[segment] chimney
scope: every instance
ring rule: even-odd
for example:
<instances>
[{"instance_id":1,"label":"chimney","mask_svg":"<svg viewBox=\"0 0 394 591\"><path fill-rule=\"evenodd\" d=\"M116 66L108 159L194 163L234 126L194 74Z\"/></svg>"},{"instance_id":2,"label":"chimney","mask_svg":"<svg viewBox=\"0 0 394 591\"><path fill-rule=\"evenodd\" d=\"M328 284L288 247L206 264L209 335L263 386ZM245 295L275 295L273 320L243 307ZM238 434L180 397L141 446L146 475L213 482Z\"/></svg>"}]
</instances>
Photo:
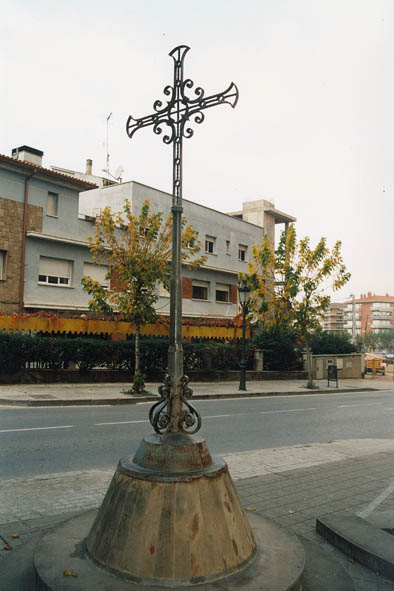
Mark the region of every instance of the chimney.
<instances>
[{"instance_id":1,"label":"chimney","mask_svg":"<svg viewBox=\"0 0 394 591\"><path fill-rule=\"evenodd\" d=\"M92 176L92 166L93 164L92 159L87 159L86 162L86 175L88 175Z\"/></svg>"},{"instance_id":2,"label":"chimney","mask_svg":"<svg viewBox=\"0 0 394 591\"><path fill-rule=\"evenodd\" d=\"M37 165L42 166L42 159L44 154L43 151L24 145L17 148L12 149L12 157L16 159L28 162Z\"/></svg>"}]
</instances>

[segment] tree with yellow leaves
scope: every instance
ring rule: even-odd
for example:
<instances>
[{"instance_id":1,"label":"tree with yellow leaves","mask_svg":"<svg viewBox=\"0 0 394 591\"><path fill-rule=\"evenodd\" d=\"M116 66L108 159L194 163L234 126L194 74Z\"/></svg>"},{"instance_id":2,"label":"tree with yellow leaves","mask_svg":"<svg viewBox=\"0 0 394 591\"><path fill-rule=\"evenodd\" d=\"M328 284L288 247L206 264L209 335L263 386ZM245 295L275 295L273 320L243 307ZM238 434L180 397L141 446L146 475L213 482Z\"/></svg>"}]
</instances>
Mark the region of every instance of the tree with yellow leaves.
<instances>
[{"instance_id":1,"label":"tree with yellow leaves","mask_svg":"<svg viewBox=\"0 0 394 591\"><path fill-rule=\"evenodd\" d=\"M106 207L98 218L94 228L94 236L89 238L89 247L94 263L109 265L106 279L111 281L111 288L107 289L91 278L86 276L82 278L83 287L92 297L89 303L90 310L108 314L119 313L123 318L135 323L135 363L133 392L140 393L144 388L144 382L140 369L140 335L141 327L157 318L155 305L159 298L158 287L161 284L169 290L171 271L170 265L171 257L172 215L164 221L162 212L151 213L149 201L145 201L138 216L133 214L130 202L126 200L121 212L113 213L110 207ZM205 262L205 257L197 256L200 250L200 244L197 240L197 234L184 219L182 237L182 261L194 268Z\"/></svg>"},{"instance_id":2,"label":"tree with yellow leaves","mask_svg":"<svg viewBox=\"0 0 394 591\"><path fill-rule=\"evenodd\" d=\"M330 302L329 290L336 291L343 287L350 278L343 261L341 253L341 242L337 241L331 250L327 246L325 237L321 238L315 248L311 247L309 236L297 242L295 226L291 224L287 231L282 232L277 249L269 242L268 235L264 237L261 246L252 245L252 260L248 264L248 273L240 275L241 280L247 281L252 291L250 305L251 317L269 327L276 326L285 328L291 326L305 343L308 355L308 387L312 387L310 355L308 337L310 333L320 328L320 322Z\"/></svg>"}]
</instances>

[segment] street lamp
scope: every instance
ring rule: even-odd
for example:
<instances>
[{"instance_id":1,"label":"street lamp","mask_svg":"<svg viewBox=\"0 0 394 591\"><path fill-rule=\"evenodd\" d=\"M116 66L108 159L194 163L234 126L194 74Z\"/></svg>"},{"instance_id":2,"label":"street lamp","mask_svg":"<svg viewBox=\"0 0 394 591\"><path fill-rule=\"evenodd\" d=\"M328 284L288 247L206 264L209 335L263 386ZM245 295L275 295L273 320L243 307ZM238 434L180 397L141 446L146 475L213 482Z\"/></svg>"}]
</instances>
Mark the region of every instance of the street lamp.
<instances>
[{"instance_id":1,"label":"street lamp","mask_svg":"<svg viewBox=\"0 0 394 591\"><path fill-rule=\"evenodd\" d=\"M240 368L240 379L239 390L246 391L246 353L245 349L246 341L245 337L246 329L246 317L248 305L250 297L250 289L246 283L247 282L239 282L238 284L239 302L242 308L242 344Z\"/></svg>"}]
</instances>

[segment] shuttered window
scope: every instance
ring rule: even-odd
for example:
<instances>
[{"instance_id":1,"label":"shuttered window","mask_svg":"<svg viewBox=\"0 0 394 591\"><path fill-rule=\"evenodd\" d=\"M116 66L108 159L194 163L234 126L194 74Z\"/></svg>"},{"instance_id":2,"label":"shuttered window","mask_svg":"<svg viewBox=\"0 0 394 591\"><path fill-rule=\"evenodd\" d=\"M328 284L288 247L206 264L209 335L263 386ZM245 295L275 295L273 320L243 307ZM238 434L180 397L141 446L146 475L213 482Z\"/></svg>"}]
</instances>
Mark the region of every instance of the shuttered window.
<instances>
[{"instance_id":1,"label":"shuttered window","mask_svg":"<svg viewBox=\"0 0 394 591\"><path fill-rule=\"evenodd\" d=\"M50 192L48 192L47 210L47 214L48 216L57 217L58 215L58 194Z\"/></svg>"},{"instance_id":2,"label":"shuttered window","mask_svg":"<svg viewBox=\"0 0 394 591\"><path fill-rule=\"evenodd\" d=\"M83 274L98 282L102 287L109 288L109 279L105 279L108 272L108 266L104 265L100 265L91 263L84 263Z\"/></svg>"},{"instance_id":3,"label":"shuttered window","mask_svg":"<svg viewBox=\"0 0 394 591\"><path fill-rule=\"evenodd\" d=\"M219 302L229 302L229 285L224 284L216 283L216 301Z\"/></svg>"},{"instance_id":4,"label":"shuttered window","mask_svg":"<svg viewBox=\"0 0 394 591\"><path fill-rule=\"evenodd\" d=\"M69 286L71 284L72 270L72 261L68 260L41 256L39 266L39 275L38 279L39 283L42 283L50 285Z\"/></svg>"}]
</instances>

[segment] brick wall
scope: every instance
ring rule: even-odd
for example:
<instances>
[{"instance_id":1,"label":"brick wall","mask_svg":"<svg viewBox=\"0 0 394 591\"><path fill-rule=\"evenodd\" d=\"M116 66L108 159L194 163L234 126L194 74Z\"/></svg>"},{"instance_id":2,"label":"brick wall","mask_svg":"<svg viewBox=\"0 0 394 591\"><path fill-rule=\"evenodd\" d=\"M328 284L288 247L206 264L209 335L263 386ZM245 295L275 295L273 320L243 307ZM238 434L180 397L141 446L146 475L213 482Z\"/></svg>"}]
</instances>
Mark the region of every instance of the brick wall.
<instances>
[{"instance_id":1,"label":"brick wall","mask_svg":"<svg viewBox=\"0 0 394 591\"><path fill-rule=\"evenodd\" d=\"M185 299L192 299L192 279L187 277L182 277L182 298Z\"/></svg>"},{"instance_id":2,"label":"brick wall","mask_svg":"<svg viewBox=\"0 0 394 591\"><path fill-rule=\"evenodd\" d=\"M5 313L10 313L19 311L19 297L22 247L23 219L23 204L24 203L0 197L0 250L6 251L6 279L0 281L0 312ZM27 229L33 231L42 232L42 208L34 205L28 205L28 210Z\"/></svg>"},{"instance_id":3,"label":"brick wall","mask_svg":"<svg viewBox=\"0 0 394 591\"><path fill-rule=\"evenodd\" d=\"M230 286L229 295L229 299L230 303L237 304L238 300L238 292L237 285L235 284L231 285Z\"/></svg>"}]
</instances>

